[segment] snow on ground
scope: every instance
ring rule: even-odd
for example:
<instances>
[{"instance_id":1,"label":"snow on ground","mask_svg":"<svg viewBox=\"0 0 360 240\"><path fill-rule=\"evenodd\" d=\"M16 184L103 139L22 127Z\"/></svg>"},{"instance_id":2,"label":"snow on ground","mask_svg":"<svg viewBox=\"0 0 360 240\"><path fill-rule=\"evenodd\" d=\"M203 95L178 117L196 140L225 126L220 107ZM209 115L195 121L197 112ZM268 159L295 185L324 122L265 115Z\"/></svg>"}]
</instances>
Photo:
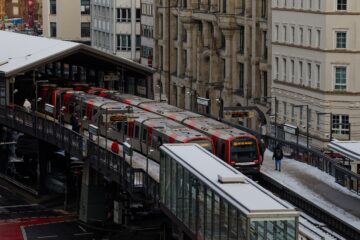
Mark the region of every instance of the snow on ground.
<instances>
[{"instance_id":1,"label":"snow on ground","mask_svg":"<svg viewBox=\"0 0 360 240\"><path fill-rule=\"evenodd\" d=\"M332 214L345 221L357 228L360 229L360 218L344 210L343 207L350 207L345 205L342 198L333 199L334 201L330 202L326 193L322 192L322 188L327 187L331 190L334 189L335 195L337 191L342 193L337 196L344 194L343 198L348 197L355 207L354 212L359 213L360 211L360 196L352 192L336 183L334 178L328 174L316 168L292 159L284 158L282 161L282 171L280 172L274 170L275 163L272 159L272 151L266 150L264 157L264 163L262 167L262 172L266 174L280 183L326 210Z\"/></svg>"}]
</instances>

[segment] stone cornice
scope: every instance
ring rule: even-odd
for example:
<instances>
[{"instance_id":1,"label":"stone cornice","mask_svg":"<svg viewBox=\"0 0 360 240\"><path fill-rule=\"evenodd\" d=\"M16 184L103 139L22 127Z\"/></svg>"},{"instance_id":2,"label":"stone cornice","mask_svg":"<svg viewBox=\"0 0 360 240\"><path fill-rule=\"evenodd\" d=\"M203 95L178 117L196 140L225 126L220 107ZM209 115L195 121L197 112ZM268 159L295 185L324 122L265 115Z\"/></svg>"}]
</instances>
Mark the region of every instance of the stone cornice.
<instances>
[{"instance_id":1,"label":"stone cornice","mask_svg":"<svg viewBox=\"0 0 360 240\"><path fill-rule=\"evenodd\" d=\"M328 53L341 53L356 54L360 53L360 50L353 51L345 49L326 49L316 48L308 46L299 45L295 44L291 44L279 42L272 42L272 45L281 46L291 47L293 48L304 49L308 50L321 52Z\"/></svg>"},{"instance_id":2,"label":"stone cornice","mask_svg":"<svg viewBox=\"0 0 360 240\"><path fill-rule=\"evenodd\" d=\"M360 12L356 12L340 11L334 11L328 12L318 11L314 11L302 9L290 8L283 8L273 7L272 10L273 11L291 12L305 13L321 15L355 15L360 15Z\"/></svg>"}]
</instances>

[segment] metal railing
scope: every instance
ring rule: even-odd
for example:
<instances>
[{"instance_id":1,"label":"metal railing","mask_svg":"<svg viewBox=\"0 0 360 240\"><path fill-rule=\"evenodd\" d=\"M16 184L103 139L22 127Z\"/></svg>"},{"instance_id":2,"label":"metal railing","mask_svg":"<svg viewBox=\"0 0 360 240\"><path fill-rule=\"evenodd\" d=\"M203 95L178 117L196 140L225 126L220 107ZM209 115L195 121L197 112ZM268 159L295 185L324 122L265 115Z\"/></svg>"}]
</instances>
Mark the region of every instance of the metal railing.
<instances>
[{"instance_id":1,"label":"metal railing","mask_svg":"<svg viewBox=\"0 0 360 240\"><path fill-rule=\"evenodd\" d=\"M83 136L48 118L40 114L35 115L34 113L25 111L23 107L12 107L0 108L0 124L21 132L54 145L64 150L72 156L89 161L90 165L96 170L103 174L107 178L120 184L123 188L131 193L140 192L144 194L147 200L156 202L159 198L159 183L149 175L142 169L133 169L130 165L122 156L117 155L106 149L87 139L84 140Z\"/></svg>"},{"instance_id":2,"label":"metal railing","mask_svg":"<svg viewBox=\"0 0 360 240\"><path fill-rule=\"evenodd\" d=\"M223 120L223 122L241 130L248 132L264 140L267 147L272 151L277 144L281 144L285 156L307 164L317 168L322 171L327 173L335 178L335 182L345 187L351 191L356 193L360 196L360 175L356 173L351 171L344 166L340 165L338 161L315 149L310 149L305 146L300 145L292 142L266 135L262 135L254 130Z\"/></svg>"}]
</instances>

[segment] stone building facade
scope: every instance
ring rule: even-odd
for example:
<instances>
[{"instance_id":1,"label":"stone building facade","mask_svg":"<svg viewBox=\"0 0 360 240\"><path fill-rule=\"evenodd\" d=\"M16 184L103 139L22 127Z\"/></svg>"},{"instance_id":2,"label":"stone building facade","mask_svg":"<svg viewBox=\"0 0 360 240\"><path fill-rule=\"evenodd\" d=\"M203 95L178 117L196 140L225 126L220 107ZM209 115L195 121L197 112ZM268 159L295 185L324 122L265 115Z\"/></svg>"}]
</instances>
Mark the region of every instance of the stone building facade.
<instances>
[{"instance_id":1,"label":"stone building facade","mask_svg":"<svg viewBox=\"0 0 360 240\"><path fill-rule=\"evenodd\" d=\"M345 140L351 139L360 141L360 83L357 78L360 74L360 51L359 32L357 27L360 23L360 6L357 0L311 0L297 1L273 0L272 5L272 12L273 16L272 25L273 36L272 40L273 82L272 94L277 97L278 123L285 123L298 127L302 136L301 142L305 141L307 129L310 136L310 145L321 148L325 147L330 138Z\"/></svg>"},{"instance_id":2,"label":"stone building facade","mask_svg":"<svg viewBox=\"0 0 360 240\"><path fill-rule=\"evenodd\" d=\"M271 67L270 68L271 53L267 41L271 39L269 30L270 7L267 0L187 0L175 1L156 0L154 68L158 69L155 77L158 86L161 78L162 91L168 98L169 103L185 109L196 110L216 116L221 116L223 113L222 108L235 107L240 110L244 107L254 105L254 98L266 97L270 95ZM201 97L207 100L209 106L197 105L197 97ZM239 122L243 124L254 122L248 120Z\"/></svg>"}]
</instances>

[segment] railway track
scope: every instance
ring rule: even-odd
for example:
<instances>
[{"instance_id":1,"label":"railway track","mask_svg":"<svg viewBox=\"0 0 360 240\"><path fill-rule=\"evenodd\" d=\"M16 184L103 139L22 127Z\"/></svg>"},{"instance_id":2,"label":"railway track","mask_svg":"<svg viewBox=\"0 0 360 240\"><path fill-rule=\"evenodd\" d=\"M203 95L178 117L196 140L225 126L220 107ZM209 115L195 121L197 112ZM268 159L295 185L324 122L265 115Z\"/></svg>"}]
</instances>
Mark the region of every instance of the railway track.
<instances>
[{"instance_id":1,"label":"railway track","mask_svg":"<svg viewBox=\"0 0 360 240\"><path fill-rule=\"evenodd\" d=\"M258 178L259 184L268 190L279 196L281 198L291 203L297 207L302 211L317 220L312 220L314 226L319 229L318 233L323 232L328 232L328 235L333 237L331 238L314 238L316 239L360 239L360 230L351 225L311 202L290 189L280 184L267 176L261 173ZM304 221L305 220L300 221L300 226L304 226ZM339 237L338 234L344 237L344 238ZM305 219L309 219L309 217L302 218ZM305 239L311 239L310 237ZM321 223L326 225L321 225Z\"/></svg>"}]
</instances>

